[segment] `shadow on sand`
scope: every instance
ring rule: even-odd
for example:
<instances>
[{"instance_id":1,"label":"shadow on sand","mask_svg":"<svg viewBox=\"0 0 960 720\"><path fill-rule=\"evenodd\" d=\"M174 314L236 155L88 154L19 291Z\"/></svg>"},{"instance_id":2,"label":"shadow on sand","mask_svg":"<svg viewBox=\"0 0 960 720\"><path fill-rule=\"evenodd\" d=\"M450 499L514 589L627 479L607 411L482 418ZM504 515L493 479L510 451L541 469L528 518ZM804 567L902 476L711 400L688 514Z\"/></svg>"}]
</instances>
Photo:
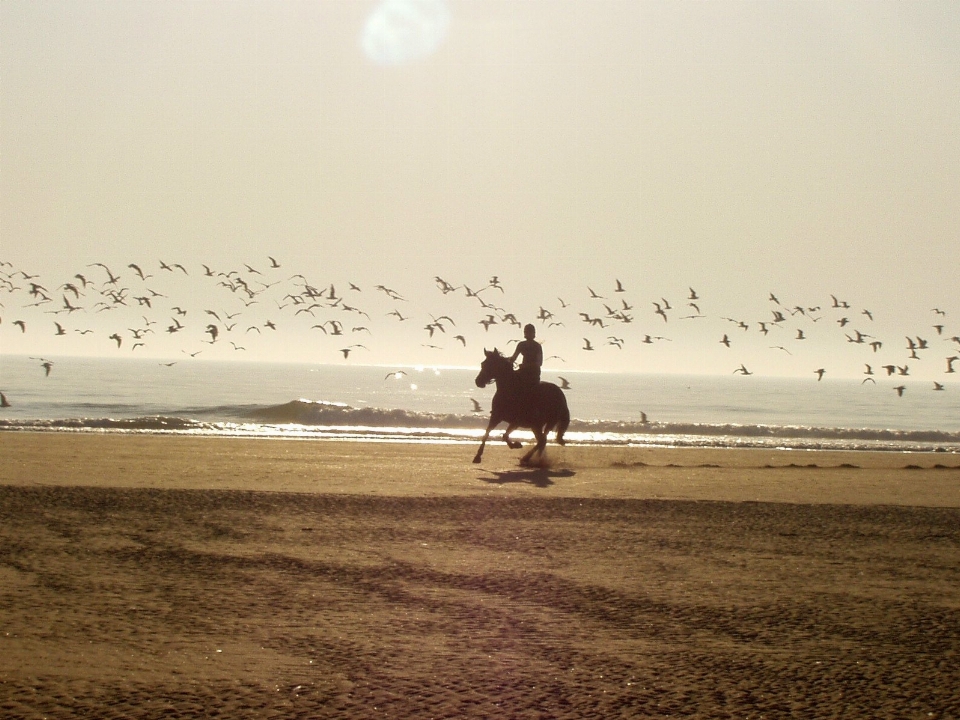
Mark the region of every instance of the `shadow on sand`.
<instances>
[{"instance_id":1,"label":"shadow on sand","mask_svg":"<svg viewBox=\"0 0 960 720\"><path fill-rule=\"evenodd\" d=\"M554 483L552 478L564 478L571 477L576 474L573 470L565 469L556 471L543 468L529 468L496 472L488 470L482 471L493 475L489 477L479 477L482 481L492 484L527 483L539 488L551 487Z\"/></svg>"}]
</instances>

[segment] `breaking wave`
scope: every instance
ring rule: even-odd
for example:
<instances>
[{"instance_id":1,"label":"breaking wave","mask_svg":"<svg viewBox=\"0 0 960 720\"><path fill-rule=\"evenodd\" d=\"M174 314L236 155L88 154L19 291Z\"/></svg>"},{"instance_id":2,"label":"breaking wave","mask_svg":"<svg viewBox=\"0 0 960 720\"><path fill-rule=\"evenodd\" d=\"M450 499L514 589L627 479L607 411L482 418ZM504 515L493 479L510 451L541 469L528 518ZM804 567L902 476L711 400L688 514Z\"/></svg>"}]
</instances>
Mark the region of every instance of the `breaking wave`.
<instances>
[{"instance_id":1,"label":"breaking wave","mask_svg":"<svg viewBox=\"0 0 960 720\"><path fill-rule=\"evenodd\" d=\"M79 418L32 420L0 420L0 431L48 431L219 435L258 437L297 437L351 439L368 441L475 442L487 424L486 414L442 414L370 407L355 408L344 404L300 399L273 406L231 406L192 409L181 415L157 415L120 418ZM765 425L611 421L572 419L565 439L574 444L771 448L960 452L960 432L820 427L796 425ZM530 437L529 433L517 432L517 437Z\"/></svg>"}]
</instances>

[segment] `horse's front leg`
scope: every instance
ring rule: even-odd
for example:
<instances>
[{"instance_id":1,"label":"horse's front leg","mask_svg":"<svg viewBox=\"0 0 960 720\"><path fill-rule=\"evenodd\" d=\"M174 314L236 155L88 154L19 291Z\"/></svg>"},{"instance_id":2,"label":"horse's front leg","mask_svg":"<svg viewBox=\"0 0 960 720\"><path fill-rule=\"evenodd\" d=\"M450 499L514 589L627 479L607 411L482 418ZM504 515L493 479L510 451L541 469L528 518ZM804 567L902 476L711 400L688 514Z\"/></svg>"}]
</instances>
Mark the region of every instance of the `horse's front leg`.
<instances>
[{"instance_id":1,"label":"horse's front leg","mask_svg":"<svg viewBox=\"0 0 960 720\"><path fill-rule=\"evenodd\" d=\"M503 435L503 439L510 449L518 449L522 447L522 443L518 441L512 440L509 438L509 434L518 427L517 423L510 423Z\"/></svg>"},{"instance_id":2,"label":"horse's front leg","mask_svg":"<svg viewBox=\"0 0 960 720\"><path fill-rule=\"evenodd\" d=\"M492 415L482 439L481 444L473 460L473 463L480 463L485 446L486 443L493 428L497 426L502 420L494 415Z\"/></svg>"}]
</instances>

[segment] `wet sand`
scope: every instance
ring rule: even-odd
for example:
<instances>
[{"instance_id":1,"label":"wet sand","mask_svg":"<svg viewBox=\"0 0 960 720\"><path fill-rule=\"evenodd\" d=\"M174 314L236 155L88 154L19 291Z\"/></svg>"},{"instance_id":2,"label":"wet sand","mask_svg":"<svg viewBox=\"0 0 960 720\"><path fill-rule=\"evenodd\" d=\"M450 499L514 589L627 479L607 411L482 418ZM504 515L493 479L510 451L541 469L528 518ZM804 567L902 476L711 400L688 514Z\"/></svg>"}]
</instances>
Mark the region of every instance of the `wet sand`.
<instances>
[{"instance_id":1,"label":"wet sand","mask_svg":"<svg viewBox=\"0 0 960 720\"><path fill-rule=\"evenodd\" d=\"M520 469L516 452L493 444L480 465L471 464L474 446L0 432L0 717L305 717L741 718L745 717L960 718L960 458L952 454L825 453L730 450L553 448L551 468Z\"/></svg>"}]
</instances>

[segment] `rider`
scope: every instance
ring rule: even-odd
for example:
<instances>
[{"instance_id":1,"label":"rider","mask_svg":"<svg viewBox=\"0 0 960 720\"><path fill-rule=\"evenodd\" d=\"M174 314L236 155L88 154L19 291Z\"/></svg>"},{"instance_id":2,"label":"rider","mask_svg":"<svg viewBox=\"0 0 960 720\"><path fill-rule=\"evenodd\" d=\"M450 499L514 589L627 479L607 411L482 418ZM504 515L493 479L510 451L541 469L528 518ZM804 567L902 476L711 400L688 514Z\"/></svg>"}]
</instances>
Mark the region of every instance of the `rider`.
<instances>
[{"instance_id":1,"label":"rider","mask_svg":"<svg viewBox=\"0 0 960 720\"><path fill-rule=\"evenodd\" d=\"M512 364L520 355L523 359L517 372L520 387L531 392L539 386L543 353L541 344L535 340L536 330L533 324L527 324L524 328L524 334L525 340L519 342L514 353L509 359Z\"/></svg>"}]
</instances>

